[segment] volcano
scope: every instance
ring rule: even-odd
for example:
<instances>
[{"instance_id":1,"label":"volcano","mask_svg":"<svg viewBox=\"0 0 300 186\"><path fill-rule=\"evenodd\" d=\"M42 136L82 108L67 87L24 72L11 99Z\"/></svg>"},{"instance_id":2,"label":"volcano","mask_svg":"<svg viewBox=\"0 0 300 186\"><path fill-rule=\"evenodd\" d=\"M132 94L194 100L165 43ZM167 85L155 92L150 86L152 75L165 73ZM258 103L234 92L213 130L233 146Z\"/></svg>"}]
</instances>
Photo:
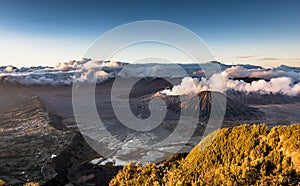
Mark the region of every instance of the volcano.
<instances>
[{"instance_id":1,"label":"volcano","mask_svg":"<svg viewBox=\"0 0 300 186\"><path fill-rule=\"evenodd\" d=\"M190 109L195 109L199 110L199 118L204 119L208 119L212 113L218 117L224 117L225 120L242 119L251 119L260 117L265 116L263 112L257 108L252 107L238 100L233 99L229 97L222 93L214 91L203 91L195 96L181 96L181 102L179 96L158 96L166 102L168 109L169 109L176 113L180 113L183 110L187 111Z\"/></svg>"},{"instance_id":2,"label":"volcano","mask_svg":"<svg viewBox=\"0 0 300 186\"><path fill-rule=\"evenodd\" d=\"M226 120L239 119L248 119L260 117L264 115L264 113L257 108L252 107L245 104L237 100L235 100L219 92L211 91L202 91L196 96L187 101L181 104L181 108L185 108L189 105L193 105L194 109L199 109L199 117L202 118L209 118L212 113L217 115L226 114L224 116ZM223 108L225 109L225 113L222 109ZM195 103L199 103L197 104L195 106ZM213 107L214 111L212 112ZM194 99L199 99L197 100Z\"/></svg>"}]
</instances>

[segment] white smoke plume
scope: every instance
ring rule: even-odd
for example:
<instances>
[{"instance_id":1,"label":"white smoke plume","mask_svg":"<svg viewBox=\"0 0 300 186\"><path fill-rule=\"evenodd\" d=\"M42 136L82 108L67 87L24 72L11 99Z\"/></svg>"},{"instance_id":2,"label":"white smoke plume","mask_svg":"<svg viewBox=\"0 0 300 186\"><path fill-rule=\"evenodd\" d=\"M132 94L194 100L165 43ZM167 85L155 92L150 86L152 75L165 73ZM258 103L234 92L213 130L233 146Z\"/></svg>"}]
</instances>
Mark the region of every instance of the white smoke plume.
<instances>
[{"instance_id":1,"label":"white smoke plume","mask_svg":"<svg viewBox=\"0 0 300 186\"><path fill-rule=\"evenodd\" d=\"M170 95L193 95L198 93L202 91L209 90L209 84L207 80L207 79L204 78L199 81L198 79L189 77L185 77L184 79L183 77L181 84L179 85L174 86L172 89L166 89L160 92L161 94Z\"/></svg>"},{"instance_id":2,"label":"white smoke plume","mask_svg":"<svg viewBox=\"0 0 300 186\"><path fill-rule=\"evenodd\" d=\"M226 87L225 86L224 77L223 79L222 74L214 74L210 79L204 78L202 78L199 80L196 78L187 77L183 78L181 84L175 86L171 89L166 89L160 92L161 94L170 95L194 95L202 91L213 91L224 92Z\"/></svg>"}]
</instances>

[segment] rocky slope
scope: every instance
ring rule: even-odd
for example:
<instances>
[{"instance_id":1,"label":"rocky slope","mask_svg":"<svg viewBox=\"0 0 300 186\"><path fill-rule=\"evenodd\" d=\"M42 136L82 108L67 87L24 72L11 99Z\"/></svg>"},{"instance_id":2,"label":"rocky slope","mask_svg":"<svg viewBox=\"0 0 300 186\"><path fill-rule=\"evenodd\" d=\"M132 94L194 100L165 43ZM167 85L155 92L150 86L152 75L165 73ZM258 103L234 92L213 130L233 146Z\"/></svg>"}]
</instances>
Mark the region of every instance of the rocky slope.
<instances>
[{"instance_id":1,"label":"rocky slope","mask_svg":"<svg viewBox=\"0 0 300 186\"><path fill-rule=\"evenodd\" d=\"M70 183L79 185L83 184L98 185L107 184L114 174L121 168L112 166L100 166L89 163L92 159L99 157L98 153L92 150L79 133L64 126L61 121L63 119L54 112L47 109L47 105L36 96L32 96L25 94L20 94L19 96L15 96L13 100L5 100L11 104L6 104L4 99L1 100L7 107L1 107L0 114L0 178L4 180L9 185L22 185L27 182L37 182L43 185L64 185Z\"/></svg>"}]
</instances>

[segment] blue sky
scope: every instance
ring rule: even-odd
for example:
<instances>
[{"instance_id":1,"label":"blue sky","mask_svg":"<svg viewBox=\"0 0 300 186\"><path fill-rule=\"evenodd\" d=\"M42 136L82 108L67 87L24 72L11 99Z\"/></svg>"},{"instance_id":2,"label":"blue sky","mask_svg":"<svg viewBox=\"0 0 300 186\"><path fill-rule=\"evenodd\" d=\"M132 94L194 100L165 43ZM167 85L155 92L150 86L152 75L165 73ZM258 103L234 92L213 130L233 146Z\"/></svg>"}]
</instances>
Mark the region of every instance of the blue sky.
<instances>
[{"instance_id":1,"label":"blue sky","mask_svg":"<svg viewBox=\"0 0 300 186\"><path fill-rule=\"evenodd\" d=\"M5 65L27 66L36 65L48 65L52 66L60 62L81 58L91 43L102 34L118 26L129 22L141 20L160 20L169 21L186 27L201 37L208 45L218 60L229 64L244 63L258 64L269 67L282 64L300 66L300 1L243 1L174 1L120 1L89 1L69 0L63 1L53 0L49 1L31 0L1 0L0 5L0 59L0 66Z\"/></svg>"}]
</instances>

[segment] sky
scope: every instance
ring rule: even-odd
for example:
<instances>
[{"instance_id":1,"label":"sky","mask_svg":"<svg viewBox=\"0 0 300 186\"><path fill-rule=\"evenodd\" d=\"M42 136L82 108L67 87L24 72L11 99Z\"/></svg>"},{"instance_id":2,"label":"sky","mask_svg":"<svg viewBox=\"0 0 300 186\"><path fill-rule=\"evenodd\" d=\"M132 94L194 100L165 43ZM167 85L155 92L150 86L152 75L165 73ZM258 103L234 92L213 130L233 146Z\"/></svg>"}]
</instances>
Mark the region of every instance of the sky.
<instances>
[{"instance_id":1,"label":"sky","mask_svg":"<svg viewBox=\"0 0 300 186\"><path fill-rule=\"evenodd\" d=\"M0 0L0 66L9 65L20 66L36 66L40 65L54 66L60 62L76 59L80 59L88 48L98 37L112 29L126 23L143 20L160 20L172 22L188 28L199 36L208 46L218 61L228 64L248 63L268 67L272 67L281 65L300 66L300 1L255 0L251 1L240 0L226 1L221 0L199 1L118 1L62 0ZM115 59L121 61L131 59L124 57L120 59Z\"/></svg>"}]
</instances>

